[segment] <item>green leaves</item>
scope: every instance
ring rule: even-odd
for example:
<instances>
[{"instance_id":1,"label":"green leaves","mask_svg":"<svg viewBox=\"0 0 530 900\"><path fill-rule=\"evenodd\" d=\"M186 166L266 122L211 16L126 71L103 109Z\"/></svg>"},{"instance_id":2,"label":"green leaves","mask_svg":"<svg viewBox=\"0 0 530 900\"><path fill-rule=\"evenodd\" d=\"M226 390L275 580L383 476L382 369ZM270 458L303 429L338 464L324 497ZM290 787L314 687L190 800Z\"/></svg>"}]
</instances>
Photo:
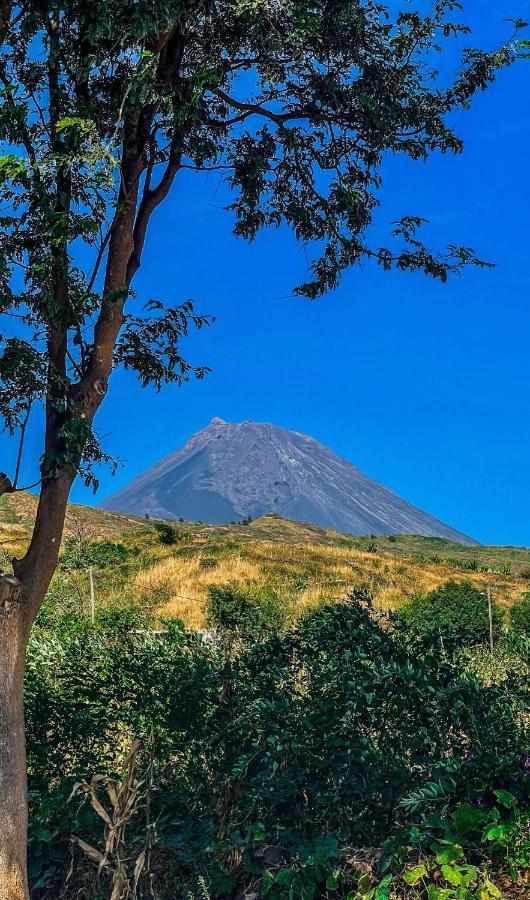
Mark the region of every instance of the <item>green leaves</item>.
<instances>
[{"instance_id":1,"label":"green leaves","mask_svg":"<svg viewBox=\"0 0 530 900\"><path fill-rule=\"evenodd\" d=\"M340 870L335 870L332 874L328 875L325 884L326 890L333 891L333 892L337 890L339 886Z\"/></svg>"},{"instance_id":2,"label":"green leaves","mask_svg":"<svg viewBox=\"0 0 530 900\"><path fill-rule=\"evenodd\" d=\"M484 821L486 817L484 811L468 803L463 803L452 814L453 822L457 832L463 835L478 829Z\"/></svg>"},{"instance_id":3,"label":"green leaves","mask_svg":"<svg viewBox=\"0 0 530 900\"><path fill-rule=\"evenodd\" d=\"M501 804L508 809L513 810L518 804L518 800L512 794L507 791L503 789L494 789L494 794Z\"/></svg>"},{"instance_id":4,"label":"green leaves","mask_svg":"<svg viewBox=\"0 0 530 900\"><path fill-rule=\"evenodd\" d=\"M502 894L499 888L495 885L487 878L485 878L481 891L480 896L480 900L498 900L502 900Z\"/></svg>"},{"instance_id":5,"label":"green leaves","mask_svg":"<svg viewBox=\"0 0 530 900\"><path fill-rule=\"evenodd\" d=\"M21 426L34 401L43 399L45 393L47 372L45 356L35 344L18 338L10 338L3 340L0 336L0 414L8 431L12 434Z\"/></svg>"},{"instance_id":6,"label":"green leaves","mask_svg":"<svg viewBox=\"0 0 530 900\"><path fill-rule=\"evenodd\" d=\"M507 834L508 830L505 824L489 824L484 830L482 836L482 841L498 841L503 839Z\"/></svg>"},{"instance_id":7,"label":"green leaves","mask_svg":"<svg viewBox=\"0 0 530 900\"><path fill-rule=\"evenodd\" d=\"M481 873L478 867L460 861L464 855L460 847L448 844L442 852L439 845L432 846L436 857L427 859L411 869L406 869L400 877L411 887L418 886L422 881L422 889L426 891L428 900L488 900L490 896L495 897L495 893L488 893L490 886L493 891L497 890L491 883L487 877Z\"/></svg>"},{"instance_id":8,"label":"green leaves","mask_svg":"<svg viewBox=\"0 0 530 900\"><path fill-rule=\"evenodd\" d=\"M447 789L446 785L439 782L427 782L424 786L413 791L400 801L400 806L410 814L414 813L424 805L425 805L445 799L447 793Z\"/></svg>"},{"instance_id":9,"label":"green leaves","mask_svg":"<svg viewBox=\"0 0 530 900\"><path fill-rule=\"evenodd\" d=\"M380 881L374 885L373 880L367 873L359 878L356 890L350 892L347 896L347 900L389 900L392 880L392 874L387 875Z\"/></svg>"},{"instance_id":10,"label":"green leaves","mask_svg":"<svg viewBox=\"0 0 530 900\"><path fill-rule=\"evenodd\" d=\"M489 618L487 597L484 591L480 590L470 581L459 582L449 581L434 590L422 595L418 594L406 603L399 614L407 624L419 633L435 640L443 640L446 652L458 650L463 646L487 645L489 638ZM493 602L492 609L494 634L496 638L500 632L503 618L502 611L497 603Z\"/></svg>"},{"instance_id":11,"label":"green leaves","mask_svg":"<svg viewBox=\"0 0 530 900\"><path fill-rule=\"evenodd\" d=\"M0 182L5 181L3 182L15 181L26 171L27 163L25 160L12 154L7 154L9 155L0 156Z\"/></svg>"},{"instance_id":12,"label":"green leaves","mask_svg":"<svg viewBox=\"0 0 530 900\"><path fill-rule=\"evenodd\" d=\"M427 874L427 870L426 865L422 863L414 867L403 872L402 877L403 879L408 885L413 886L417 884Z\"/></svg>"},{"instance_id":13,"label":"green leaves","mask_svg":"<svg viewBox=\"0 0 530 900\"><path fill-rule=\"evenodd\" d=\"M180 386L194 377L201 379L211 370L203 366L194 367L184 359L180 350L181 340L186 337L192 327L199 330L213 322L212 317L197 314L191 301L172 307L165 307L161 302L152 300L146 304L144 315L126 314L123 328L115 350L115 361L126 368L136 372L143 386L152 385L159 391L164 383L175 383Z\"/></svg>"},{"instance_id":14,"label":"green leaves","mask_svg":"<svg viewBox=\"0 0 530 900\"><path fill-rule=\"evenodd\" d=\"M95 124L92 120L88 120L77 116L71 116L59 120L56 124L56 131L59 133L71 128L83 134L94 134Z\"/></svg>"},{"instance_id":15,"label":"green leaves","mask_svg":"<svg viewBox=\"0 0 530 900\"><path fill-rule=\"evenodd\" d=\"M441 866L441 873L446 882L453 886L466 888L474 882L478 875L478 869L473 866L461 866L445 864Z\"/></svg>"},{"instance_id":16,"label":"green leaves","mask_svg":"<svg viewBox=\"0 0 530 900\"><path fill-rule=\"evenodd\" d=\"M378 883L373 890L373 900L389 900L392 880L392 875L389 874Z\"/></svg>"},{"instance_id":17,"label":"green leaves","mask_svg":"<svg viewBox=\"0 0 530 900\"><path fill-rule=\"evenodd\" d=\"M334 896L357 900L387 900L394 893L438 900L498 900L495 872L515 871L530 861L528 797L524 768L525 733L506 726L506 709L511 710L516 681L469 693L469 678L459 665L440 659L427 642L415 641L411 652L400 632L380 628L367 610L354 601L320 609L302 618L296 626L278 625L278 609L285 597L220 586L212 598L212 629L220 638L199 639L174 623L165 623L163 633L152 633L128 597L120 595L116 606L100 610L95 629L83 617L76 585L84 592L82 571L67 583L72 566L96 565L97 587L106 576L114 585L128 564L134 574L146 553L145 535L138 541L142 552L134 556L119 544L69 545L30 646L27 688L28 751L41 833L35 828L31 853L36 874L43 859L66 874L70 861L66 837L73 831L94 847L93 819L75 820L79 812L56 791L66 783L113 770L122 735L156 733L152 809L157 825L157 863L163 871L185 871L188 885L203 878L213 899L251 891L273 900ZM132 822L129 836L136 849L146 839L139 822ZM420 803L409 807L398 800L416 795ZM151 609L167 597L147 597ZM51 847L45 835L58 834ZM225 865L237 856L238 868Z\"/></svg>"},{"instance_id":18,"label":"green leaves","mask_svg":"<svg viewBox=\"0 0 530 900\"><path fill-rule=\"evenodd\" d=\"M439 865L451 863L463 857L462 846L449 842L445 842L444 844L438 843L433 844L431 848L435 855L436 861Z\"/></svg>"}]
</instances>

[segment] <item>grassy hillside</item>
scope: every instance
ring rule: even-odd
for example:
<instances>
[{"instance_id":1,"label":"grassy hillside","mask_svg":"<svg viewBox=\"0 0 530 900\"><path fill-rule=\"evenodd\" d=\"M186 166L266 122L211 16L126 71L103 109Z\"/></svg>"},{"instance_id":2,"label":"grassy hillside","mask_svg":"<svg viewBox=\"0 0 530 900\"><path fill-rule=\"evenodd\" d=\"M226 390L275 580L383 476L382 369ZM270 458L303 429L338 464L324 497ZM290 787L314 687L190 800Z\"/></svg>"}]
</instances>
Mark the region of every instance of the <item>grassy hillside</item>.
<instances>
[{"instance_id":1,"label":"grassy hillside","mask_svg":"<svg viewBox=\"0 0 530 900\"><path fill-rule=\"evenodd\" d=\"M354 589L370 595L378 608L397 608L414 593L435 587L452 577L458 580L468 578L481 587L491 586L495 597L503 606L515 603L530 586L530 549L506 547L468 547L437 538L410 536L353 537L272 515L263 516L247 524L215 526L184 522L175 523L175 544L163 545L152 521L110 513L83 506L70 505L64 535L67 549L51 591L52 595L71 596L85 609L89 603L88 564L93 564L97 604L102 605L133 602L154 608L157 616L181 618L189 628L201 628L205 625L204 612L209 586L232 583L251 591L269 591L282 596L294 617L306 609L342 598ZM22 552L28 540L37 502L35 495L19 494L0 499L0 537L6 565L10 555ZM90 556L85 549L101 542L122 547Z\"/></svg>"},{"instance_id":2,"label":"grassy hillside","mask_svg":"<svg viewBox=\"0 0 530 900\"><path fill-rule=\"evenodd\" d=\"M120 536L127 532L137 530L142 520L101 511L91 507L69 504L66 519L65 538L81 526L92 539L112 539ZM0 499L0 540L3 546L24 545L29 538L37 507L38 497L33 494L23 492L14 494L4 494Z\"/></svg>"}]
</instances>

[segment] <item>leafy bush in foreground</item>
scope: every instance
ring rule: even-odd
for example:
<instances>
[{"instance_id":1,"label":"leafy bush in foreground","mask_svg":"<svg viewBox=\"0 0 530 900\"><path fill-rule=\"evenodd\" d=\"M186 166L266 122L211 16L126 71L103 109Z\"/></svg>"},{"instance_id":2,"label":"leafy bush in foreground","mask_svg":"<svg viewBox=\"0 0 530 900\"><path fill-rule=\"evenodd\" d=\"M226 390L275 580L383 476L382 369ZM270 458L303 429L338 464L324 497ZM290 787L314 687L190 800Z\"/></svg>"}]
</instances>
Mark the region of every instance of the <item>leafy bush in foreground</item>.
<instances>
[{"instance_id":1,"label":"leafy bush in foreground","mask_svg":"<svg viewBox=\"0 0 530 900\"><path fill-rule=\"evenodd\" d=\"M139 897L176 898L317 898L346 897L385 900L397 886L424 893L430 883L430 898L490 898L481 872L470 879L484 831L488 853L506 867L511 845L526 860L523 824L529 797L526 720L527 686L513 669L503 682L484 686L454 658L439 653L439 642L380 627L363 606L353 601L323 608L306 616L290 629L264 628L250 599L227 589L211 596L217 627L237 628L238 642L201 641L172 624L161 634L122 630L74 629L52 634L45 628L36 630L30 646L27 685L28 752L33 806L30 859L35 898L110 897L111 870L103 867L99 883L92 863L80 849L74 852L73 873L65 890L70 834L103 853L101 813L89 803L91 789L112 815L102 776L114 776L133 738L143 738L147 747L138 774L138 800L129 813L123 857L131 874L140 859ZM467 846L445 864L447 878L469 880L468 886L444 881L432 846ZM358 865L355 857L380 846L379 874ZM67 799L78 781L87 781L87 800ZM417 885L403 877L418 865L426 868ZM461 833L467 809L473 826ZM143 871L148 846L150 877Z\"/></svg>"},{"instance_id":2,"label":"leafy bush in foreground","mask_svg":"<svg viewBox=\"0 0 530 900\"><path fill-rule=\"evenodd\" d=\"M230 645L235 640L240 639L248 641L254 639L262 639L273 634L288 622L289 604L273 588L266 586L243 590L234 585L212 585L209 589L209 597L207 609L207 623L223 637L228 638Z\"/></svg>"}]
</instances>

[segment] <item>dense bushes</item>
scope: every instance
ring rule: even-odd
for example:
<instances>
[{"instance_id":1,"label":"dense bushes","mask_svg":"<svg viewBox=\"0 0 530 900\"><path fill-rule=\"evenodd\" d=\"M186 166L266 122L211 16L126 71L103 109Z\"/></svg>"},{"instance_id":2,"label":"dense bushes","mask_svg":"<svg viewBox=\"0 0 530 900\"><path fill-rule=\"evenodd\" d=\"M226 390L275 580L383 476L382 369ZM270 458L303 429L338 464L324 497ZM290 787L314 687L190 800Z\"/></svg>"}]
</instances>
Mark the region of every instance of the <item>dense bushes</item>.
<instances>
[{"instance_id":1,"label":"dense bushes","mask_svg":"<svg viewBox=\"0 0 530 900\"><path fill-rule=\"evenodd\" d=\"M510 610L510 623L511 627L516 634L523 635L530 637L530 593L526 593L520 601L513 605Z\"/></svg>"},{"instance_id":2,"label":"dense bushes","mask_svg":"<svg viewBox=\"0 0 530 900\"><path fill-rule=\"evenodd\" d=\"M74 782L115 772L134 736L142 738L153 751L144 750L139 774L141 798L131 812L124 855L132 872L146 845L145 792L149 794L149 842L150 877L140 878L139 896L166 898L267 898L366 897L378 882L377 900L383 900L411 866L424 865L421 884L455 886L444 882L430 845L441 840L475 847L486 829L498 828L486 851L506 860L509 829L521 858L527 851L523 812L528 799L526 718L527 685L512 669L504 682L485 687L449 654L439 654L439 641L380 626L357 601L325 607L288 628L276 620L273 599L263 604L232 590L219 589L212 594L210 617L219 633L237 632L237 642L212 635L201 641L173 624L159 634L112 628L36 629L30 646L27 685L28 751L32 808L30 858L35 897L58 897L70 862L69 836L73 833L100 850L103 824L89 802L69 798ZM89 860L77 850L66 897L109 897L109 871L99 888ZM369 875L355 863L353 848L370 848L383 846L379 874ZM490 896L479 871L468 883L487 900ZM455 835L455 816L461 825L466 812L475 823L468 833ZM463 863L458 849L448 878L469 877L455 870ZM432 898L472 897L476 894L431 893ZM107 805L101 781L93 788Z\"/></svg>"},{"instance_id":3,"label":"dense bushes","mask_svg":"<svg viewBox=\"0 0 530 900\"><path fill-rule=\"evenodd\" d=\"M438 636L451 647L473 646L487 643L489 639L489 618L487 594L468 581L460 582L450 581L428 593L415 595L400 611L399 618L423 636ZM501 631L503 618L499 605L492 601L492 615L494 638L498 637Z\"/></svg>"},{"instance_id":4,"label":"dense bushes","mask_svg":"<svg viewBox=\"0 0 530 900\"><path fill-rule=\"evenodd\" d=\"M120 564L126 561L134 552L123 544L105 540L93 541L81 541L74 538L68 538L60 558L60 567L67 569L82 569L90 566L103 567Z\"/></svg>"}]
</instances>

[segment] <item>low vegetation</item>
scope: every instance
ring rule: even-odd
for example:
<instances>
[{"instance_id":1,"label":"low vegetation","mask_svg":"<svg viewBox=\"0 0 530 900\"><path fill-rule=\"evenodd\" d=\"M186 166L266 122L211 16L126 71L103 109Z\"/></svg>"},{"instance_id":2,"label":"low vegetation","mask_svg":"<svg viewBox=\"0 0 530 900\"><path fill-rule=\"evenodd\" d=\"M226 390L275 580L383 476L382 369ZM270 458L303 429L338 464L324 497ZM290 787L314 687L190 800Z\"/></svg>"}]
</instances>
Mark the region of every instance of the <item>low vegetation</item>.
<instances>
[{"instance_id":1,"label":"low vegetation","mask_svg":"<svg viewBox=\"0 0 530 900\"><path fill-rule=\"evenodd\" d=\"M502 631L504 617L501 606L496 602L488 599L486 592L482 591L470 581L459 582L451 581L427 593L416 595L406 602L400 610L399 616L409 627L425 636L438 636L445 647L447 643L461 647L478 647L487 643L497 641ZM526 605L527 601L524 599L513 608Z\"/></svg>"},{"instance_id":2,"label":"low vegetation","mask_svg":"<svg viewBox=\"0 0 530 900\"><path fill-rule=\"evenodd\" d=\"M529 588L523 555L508 573L504 551L451 545L428 552L430 539L348 537L270 516L242 525L211 527L196 523L158 524L72 509L58 568L29 645L26 696L31 809L30 874L34 900L118 900L122 898L177 900L318 900L495 900L527 897L530 890L530 699ZM25 523L13 513L1 523L7 542L24 540ZM491 620L494 649L491 653L487 586L491 587ZM89 603L91 577L96 601Z\"/></svg>"},{"instance_id":3,"label":"low vegetation","mask_svg":"<svg viewBox=\"0 0 530 900\"><path fill-rule=\"evenodd\" d=\"M48 594L56 599L60 595L71 611L81 615L90 609L90 589L88 570L91 566L97 607L136 604L156 611L159 620L178 617L189 629L206 629L206 609L210 587L231 584L250 591L276 592L283 597L293 621L301 612L343 599L354 591L359 596L369 597L376 608L396 610L416 595L432 590L450 580L471 582L480 593L491 588L494 605L503 610L518 604L529 590L530 550L519 548L468 547L440 539L397 535L357 538L269 515L243 524L212 526L190 522L164 523L113 514L74 505L69 509L59 569ZM22 551L29 536L35 509L35 498L29 495L4 496L0 501L0 535L7 565L10 554Z\"/></svg>"},{"instance_id":4,"label":"low vegetation","mask_svg":"<svg viewBox=\"0 0 530 900\"><path fill-rule=\"evenodd\" d=\"M493 656L486 650L488 623L477 630L478 647L463 646L457 639L441 648L439 631L409 623L406 616L383 615L358 598L324 606L290 621L282 594L211 586L207 608L208 636L198 637L174 620L153 631L148 616L132 606L99 613L95 623L66 616L48 602L47 617L39 619L30 644L26 696L32 822L30 836L30 869L34 898L200 898L301 898L484 900L527 896L530 867L529 640L504 629ZM464 613L472 585L457 589L451 583L435 592ZM497 676L492 678L483 664L486 653Z\"/></svg>"}]
</instances>

